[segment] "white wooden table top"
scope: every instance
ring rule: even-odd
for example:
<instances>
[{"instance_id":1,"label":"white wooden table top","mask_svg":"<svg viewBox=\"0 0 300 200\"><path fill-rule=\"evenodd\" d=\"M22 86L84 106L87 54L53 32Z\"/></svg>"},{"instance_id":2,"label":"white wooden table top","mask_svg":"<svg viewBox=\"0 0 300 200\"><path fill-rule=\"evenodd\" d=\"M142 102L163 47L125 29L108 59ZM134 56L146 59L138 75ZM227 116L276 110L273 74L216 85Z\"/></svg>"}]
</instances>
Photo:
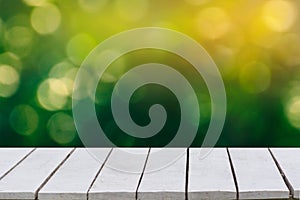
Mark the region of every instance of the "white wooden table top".
<instances>
[{"instance_id":1,"label":"white wooden table top","mask_svg":"<svg viewBox=\"0 0 300 200\"><path fill-rule=\"evenodd\" d=\"M204 158L199 157L201 148L191 148L174 162L156 171L148 172L152 166L157 166L170 155L183 150L174 148L168 149L162 154L155 154L155 149L144 148L130 149L131 152L143 153L140 157L128 157L118 149L96 148L91 150L99 155L97 160L90 152L83 148L0 148L0 199L6 199L23 200L27 199L52 200L83 200L90 199L94 200L101 199L120 200L135 199L148 200L152 199L156 200L217 199L300 199L300 148L215 148ZM135 173L128 172L115 169L110 166L130 167Z\"/></svg>"}]
</instances>

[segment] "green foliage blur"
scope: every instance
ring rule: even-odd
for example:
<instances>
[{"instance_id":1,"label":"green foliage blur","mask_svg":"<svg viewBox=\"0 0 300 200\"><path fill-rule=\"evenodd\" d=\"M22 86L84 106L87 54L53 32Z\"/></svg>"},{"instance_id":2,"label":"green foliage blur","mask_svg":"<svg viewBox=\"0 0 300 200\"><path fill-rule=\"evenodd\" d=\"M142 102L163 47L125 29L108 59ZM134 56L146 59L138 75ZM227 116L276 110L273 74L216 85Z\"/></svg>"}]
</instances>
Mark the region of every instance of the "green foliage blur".
<instances>
[{"instance_id":1,"label":"green foliage blur","mask_svg":"<svg viewBox=\"0 0 300 200\"><path fill-rule=\"evenodd\" d=\"M217 146L300 146L300 2L296 0L230 0L226 1L210 0L175 0L169 1L147 0L0 0L0 146L82 146L72 118L72 98L73 84L78 68L88 53L102 41L119 32L134 28L151 26L169 28L186 34L198 41L209 53L219 68L225 84L227 95L227 115L225 125ZM140 88L135 93L130 104L132 118L137 124L146 125L149 121L147 113L151 105L158 103L164 105L168 113L168 120L162 132L152 138L144 140L131 137L120 131L114 121L110 109L110 97L113 87L122 73L134 66L152 61L158 62L174 67L187 77L196 91L199 100L201 115L198 134L192 146L200 146L210 121L211 107L209 94L201 76L196 76L190 64L177 56L170 53L156 50L141 50L124 56L116 60L105 73L97 90L95 105L100 123L110 139L120 146L165 146L176 132L180 118L179 104L173 94L165 88L154 85Z\"/></svg>"}]
</instances>

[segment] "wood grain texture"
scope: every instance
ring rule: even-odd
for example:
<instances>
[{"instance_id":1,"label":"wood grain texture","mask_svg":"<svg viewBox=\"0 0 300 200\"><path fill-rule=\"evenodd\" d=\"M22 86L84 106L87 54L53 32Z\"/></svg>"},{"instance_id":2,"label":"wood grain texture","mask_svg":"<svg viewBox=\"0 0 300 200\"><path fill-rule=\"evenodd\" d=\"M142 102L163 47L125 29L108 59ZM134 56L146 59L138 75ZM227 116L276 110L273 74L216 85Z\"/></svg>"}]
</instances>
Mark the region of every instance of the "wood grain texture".
<instances>
[{"instance_id":1,"label":"wood grain texture","mask_svg":"<svg viewBox=\"0 0 300 200\"><path fill-rule=\"evenodd\" d=\"M272 148L270 149L279 165L288 181L291 184L293 192L293 197L297 199L300 199L300 149L298 148Z\"/></svg>"},{"instance_id":2,"label":"wood grain texture","mask_svg":"<svg viewBox=\"0 0 300 200\"><path fill-rule=\"evenodd\" d=\"M14 167L34 149L32 148L0 148L0 178L4 178L2 177L10 170Z\"/></svg>"},{"instance_id":3,"label":"wood grain texture","mask_svg":"<svg viewBox=\"0 0 300 200\"><path fill-rule=\"evenodd\" d=\"M229 152L232 163L231 167L226 148L215 148L204 158L198 155L202 149L198 148L191 148L188 155L183 148L172 148L162 151L158 148L152 148L149 154L149 148L116 148L111 151L110 149L92 148L88 150L80 148L75 149L71 148L38 148L34 150L30 148L26 149L0 149L0 173L3 177L0 181L0 199L6 199L23 200L27 199L52 200L71 200L87 199L91 200L106 199L119 200L123 199L158 200L168 199L183 200L187 197L191 200L198 199L235 199L236 193L232 168L235 174L239 191L239 199L289 199L289 191L271 154L267 148L230 148ZM300 199L300 177L299 173L300 159L296 158L300 156L300 149L272 148L271 151L280 168L285 175L296 198Z\"/></svg>"},{"instance_id":4,"label":"wood grain texture","mask_svg":"<svg viewBox=\"0 0 300 200\"><path fill-rule=\"evenodd\" d=\"M232 199L236 199L236 190L228 156L226 148L216 148L211 151L204 159L200 159L200 148L189 148L189 169L188 176L189 174L188 183L188 200L209 199L213 200Z\"/></svg>"},{"instance_id":5,"label":"wood grain texture","mask_svg":"<svg viewBox=\"0 0 300 200\"><path fill-rule=\"evenodd\" d=\"M35 195L40 186L48 179L51 174L70 153L71 153L72 149L68 148L39 148L33 152L22 162L1 180L0 181L0 199L35 199L36 195Z\"/></svg>"},{"instance_id":6,"label":"wood grain texture","mask_svg":"<svg viewBox=\"0 0 300 200\"><path fill-rule=\"evenodd\" d=\"M136 197L136 192L141 175L145 164L149 149L148 148L130 149L114 149L111 154L104 167L97 178L92 187L89 193L89 199L92 200L104 199L119 200L134 200ZM131 154L127 154L128 150ZM135 173L129 173L133 171Z\"/></svg>"},{"instance_id":7,"label":"wood grain texture","mask_svg":"<svg viewBox=\"0 0 300 200\"><path fill-rule=\"evenodd\" d=\"M185 198L186 171L187 154L185 152L182 156L170 163L166 166L161 166L161 170L150 172L144 174L138 189L138 199L143 200L173 199L176 200L184 200ZM161 154L159 153L152 153L153 149L151 149L145 171L151 171L151 168L155 169L159 166L162 160L167 159L171 156L177 153L178 151L181 152L182 150L175 148L171 148Z\"/></svg>"},{"instance_id":8,"label":"wood grain texture","mask_svg":"<svg viewBox=\"0 0 300 200\"><path fill-rule=\"evenodd\" d=\"M277 167L271 156L271 155L267 148L230 148L229 150L237 180L239 191L239 199L285 199L289 198L289 191L283 180Z\"/></svg>"},{"instance_id":9,"label":"wood grain texture","mask_svg":"<svg viewBox=\"0 0 300 200\"><path fill-rule=\"evenodd\" d=\"M91 184L102 165L109 153L111 149L99 148L93 149L94 153L101 155L102 159L97 159L90 154L86 149L81 148L77 148L74 152L62 166L58 170L51 178L47 183L39 192L38 196L39 200L79 200L86 199L88 190Z\"/></svg>"}]
</instances>

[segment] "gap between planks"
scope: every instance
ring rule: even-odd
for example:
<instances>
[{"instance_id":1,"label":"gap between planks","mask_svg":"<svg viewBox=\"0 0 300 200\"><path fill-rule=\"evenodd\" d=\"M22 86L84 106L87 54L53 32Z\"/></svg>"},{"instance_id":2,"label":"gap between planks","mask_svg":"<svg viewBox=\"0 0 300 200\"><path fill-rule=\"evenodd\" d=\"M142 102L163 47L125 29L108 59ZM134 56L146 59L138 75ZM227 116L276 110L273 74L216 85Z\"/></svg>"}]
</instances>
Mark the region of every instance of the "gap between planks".
<instances>
[{"instance_id":1,"label":"gap between planks","mask_svg":"<svg viewBox=\"0 0 300 200\"><path fill-rule=\"evenodd\" d=\"M51 173L45 180L37 190L35 193L35 200L38 200L38 194L39 192L50 179L57 171L66 161L72 154L75 150L77 148L73 148L70 152L59 164Z\"/></svg>"},{"instance_id":2,"label":"gap between planks","mask_svg":"<svg viewBox=\"0 0 300 200\"><path fill-rule=\"evenodd\" d=\"M282 177L290 192L290 200L294 199L293 196L293 189L289 181L285 175L274 155L270 149L268 148L269 153L271 154L272 158L276 165ZM36 193L36 198L37 200L37 195L40 190L49 180L52 176L65 162L71 155L75 150L77 148L74 148L66 157L55 169L47 178L41 185L38 189ZM236 189L236 193L237 195L236 199L239 199L239 190L235 172L230 153L228 148L226 148L233 177ZM189 171L189 149L187 149L186 171L185 190L186 194L185 195L185 199L188 200L188 185L189 185L188 181ZM11 168L2 176L1 175L0 180L2 179L15 168L33 152L37 149L35 148L32 150L27 154L18 162ZM137 199L137 193L144 174L145 169L147 164L151 148L149 148L148 152L139 181L136 191L136 195L135 199ZM93 184L100 173L105 164L109 157L113 149L111 149L105 160L103 164L100 168L91 184L87 193L87 200L88 198L89 192Z\"/></svg>"},{"instance_id":3,"label":"gap between planks","mask_svg":"<svg viewBox=\"0 0 300 200\"><path fill-rule=\"evenodd\" d=\"M227 153L229 160L231 170L234 181L235 186L236 190L236 199L239 200L239 189L237 180L233 164L230 153L228 148L226 148Z\"/></svg>"},{"instance_id":4,"label":"gap between planks","mask_svg":"<svg viewBox=\"0 0 300 200\"><path fill-rule=\"evenodd\" d=\"M2 179L14 169L23 161L33 152L37 149L35 148L33 149L28 153L21 159L19 160L21 161L19 161L5 173L0 177L0 181Z\"/></svg>"},{"instance_id":5,"label":"gap between planks","mask_svg":"<svg viewBox=\"0 0 300 200\"><path fill-rule=\"evenodd\" d=\"M187 151L186 167L186 172L185 187L185 200L188 200L188 185L189 181L188 183L189 177L189 148L188 147L186 151Z\"/></svg>"},{"instance_id":6,"label":"gap between planks","mask_svg":"<svg viewBox=\"0 0 300 200\"><path fill-rule=\"evenodd\" d=\"M96 174L96 175L90 185L87 192L87 200L89 200L89 193L92 187L99 175L105 165L113 150L113 148L111 148L107 156L106 157L106 158L100 168Z\"/></svg>"},{"instance_id":7,"label":"gap between planks","mask_svg":"<svg viewBox=\"0 0 300 200\"><path fill-rule=\"evenodd\" d=\"M136 189L135 199L137 200L138 198L138 190L140 186L142 179L143 178L146 167L148 160L151 149L152 148L149 148L148 153L146 158L145 163L143 167L143 169L139 180L138 185Z\"/></svg>"},{"instance_id":8,"label":"gap between planks","mask_svg":"<svg viewBox=\"0 0 300 200\"><path fill-rule=\"evenodd\" d=\"M294 190L286 175L284 173L279 163L276 159L275 155L272 152L270 148L268 148L268 150L270 153L272 157L272 158L276 165L284 181L290 192L290 196L289 199L292 200L296 198L293 198L294 196Z\"/></svg>"}]
</instances>

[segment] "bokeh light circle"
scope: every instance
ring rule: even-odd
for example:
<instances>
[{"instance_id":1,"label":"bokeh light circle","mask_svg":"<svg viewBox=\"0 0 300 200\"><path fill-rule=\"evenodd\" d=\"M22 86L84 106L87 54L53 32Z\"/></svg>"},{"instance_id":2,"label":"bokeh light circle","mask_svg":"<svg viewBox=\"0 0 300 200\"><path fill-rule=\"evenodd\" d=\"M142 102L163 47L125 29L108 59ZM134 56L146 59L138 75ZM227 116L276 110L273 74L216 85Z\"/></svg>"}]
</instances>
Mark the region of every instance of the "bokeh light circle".
<instances>
[{"instance_id":1,"label":"bokeh light circle","mask_svg":"<svg viewBox=\"0 0 300 200\"><path fill-rule=\"evenodd\" d=\"M33 134L37 129L39 124L39 116L33 107L32 107L28 105L17 105L13 110L10 115L10 122L11 126L15 131L21 135L25 135L25 136Z\"/></svg>"},{"instance_id":2,"label":"bokeh light circle","mask_svg":"<svg viewBox=\"0 0 300 200\"><path fill-rule=\"evenodd\" d=\"M294 23L296 19L297 12L295 9L295 5L292 4L292 1L282 0L269 0L271 1L266 1L263 11L263 18L264 22L271 30L281 32L288 30Z\"/></svg>"},{"instance_id":3,"label":"bokeh light circle","mask_svg":"<svg viewBox=\"0 0 300 200\"><path fill-rule=\"evenodd\" d=\"M29 6L41 6L47 3L49 0L23 0L23 2Z\"/></svg>"},{"instance_id":4,"label":"bokeh light circle","mask_svg":"<svg viewBox=\"0 0 300 200\"><path fill-rule=\"evenodd\" d=\"M49 120L47 124L47 126L49 133L50 137L56 142L61 145L64 145L69 143L72 142L76 135L76 130L73 119L71 116L65 113L61 112L54 114Z\"/></svg>"},{"instance_id":5,"label":"bokeh light circle","mask_svg":"<svg viewBox=\"0 0 300 200\"><path fill-rule=\"evenodd\" d=\"M218 7L211 7L201 10L197 16L196 21L196 27L200 34L206 38L211 39L217 39L228 33L231 27L231 24L230 19L227 13L222 8Z\"/></svg>"},{"instance_id":6,"label":"bokeh light circle","mask_svg":"<svg viewBox=\"0 0 300 200\"><path fill-rule=\"evenodd\" d=\"M181 33L168 29L153 27L146 27L122 32L109 38L97 46L84 61L79 70L75 82L75 89L73 95L73 115L76 127L81 140L86 147L96 146L107 147L116 147L106 136L98 121L95 109L95 95L98 83L104 72L114 60L131 51L152 48L171 52L189 61L203 78L208 88L211 99L211 105L212 111L210 124L202 145L207 147L211 147L215 145L221 133L225 119L226 113L226 94L222 78L216 65L208 54L196 41ZM180 129L175 136L166 147L173 147L177 146L185 147L189 147L193 141L197 133L198 127L187 125L187 121L181 118ZM149 167L147 172L158 170L167 166L179 158L186 152L186 148L181 149L161 162L159 166ZM153 119L159 115L163 108L157 105L149 110L150 117L155 116ZM160 74L160 71L150 72L148 79L160 77L162 81L165 73ZM118 53L114 57L108 58L102 56L103 51L112 50ZM135 173L128 167L123 167L112 165L111 167L117 170ZM120 106L120 111L125 109L126 105L121 104L121 101L114 103L112 99L112 106ZM167 151L164 147L152 153L162 155ZM199 158L206 156L210 149L203 149L200 153ZM135 154L126 152L128 157L137 158ZM124 95L130 95L132 90L124 91ZM196 102L192 101L195 108L199 106L196 97ZM171 73L178 73L175 69L171 69ZM98 160L100 155L96 155L91 152ZM91 99L90 94L95 94ZM86 73L90 75L86 79ZM150 67L149 70L155 70ZM177 79L172 81L176 83ZM146 70L141 73L146 73ZM119 127L123 130L124 127ZM126 127L130 129L126 124Z\"/></svg>"},{"instance_id":7,"label":"bokeh light circle","mask_svg":"<svg viewBox=\"0 0 300 200\"><path fill-rule=\"evenodd\" d=\"M66 94L70 96L72 95L74 82L78 69L71 63L68 61L63 61L59 63L58 63L52 67L50 71L48 76L51 78L56 79L58 79L63 82L62 87L65 88L66 86L67 90Z\"/></svg>"},{"instance_id":8,"label":"bokeh light circle","mask_svg":"<svg viewBox=\"0 0 300 200\"><path fill-rule=\"evenodd\" d=\"M81 33L72 37L69 41L67 45L66 50L68 57L74 64L76 64L80 65L81 63L91 50L96 46L96 42L94 38L89 35L85 33Z\"/></svg>"},{"instance_id":9,"label":"bokeh light circle","mask_svg":"<svg viewBox=\"0 0 300 200\"><path fill-rule=\"evenodd\" d=\"M6 30L4 35L5 45L6 50L9 51L13 52L19 55L20 56L25 56L29 54L32 48L33 44L34 37L33 30L30 28L23 26L14 26Z\"/></svg>"},{"instance_id":10,"label":"bokeh light circle","mask_svg":"<svg viewBox=\"0 0 300 200\"><path fill-rule=\"evenodd\" d=\"M48 34L52 33L57 30L60 25L61 21L61 14L59 9L53 4L47 3L47 4L37 7L34 8L31 14L31 22L32 26L38 33L43 34Z\"/></svg>"},{"instance_id":11,"label":"bokeh light circle","mask_svg":"<svg viewBox=\"0 0 300 200\"><path fill-rule=\"evenodd\" d=\"M73 64L68 61L64 61L60 62L54 65L51 69L49 73L49 77L54 78L62 78L66 76L70 70L74 69L76 67Z\"/></svg>"},{"instance_id":12,"label":"bokeh light circle","mask_svg":"<svg viewBox=\"0 0 300 200\"><path fill-rule=\"evenodd\" d=\"M271 80L271 72L269 68L269 67L262 63L258 62L252 62L242 67L239 76L241 86L246 92L253 93L259 93L264 91L269 87Z\"/></svg>"},{"instance_id":13,"label":"bokeh light circle","mask_svg":"<svg viewBox=\"0 0 300 200\"><path fill-rule=\"evenodd\" d=\"M60 110L64 108L67 103L69 92L67 85L62 80L53 78L49 78L42 82L39 86L37 91L37 95L38 101L43 108L50 111Z\"/></svg>"},{"instance_id":14,"label":"bokeh light circle","mask_svg":"<svg viewBox=\"0 0 300 200\"><path fill-rule=\"evenodd\" d=\"M286 106L286 114L289 121L292 126L298 129L300 129L300 96L296 96L290 100Z\"/></svg>"},{"instance_id":15,"label":"bokeh light circle","mask_svg":"<svg viewBox=\"0 0 300 200\"><path fill-rule=\"evenodd\" d=\"M6 65L0 65L0 97L9 97L13 95L17 90L19 86L20 78L20 76L18 72L12 66Z\"/></svg>"}]
</instances>

